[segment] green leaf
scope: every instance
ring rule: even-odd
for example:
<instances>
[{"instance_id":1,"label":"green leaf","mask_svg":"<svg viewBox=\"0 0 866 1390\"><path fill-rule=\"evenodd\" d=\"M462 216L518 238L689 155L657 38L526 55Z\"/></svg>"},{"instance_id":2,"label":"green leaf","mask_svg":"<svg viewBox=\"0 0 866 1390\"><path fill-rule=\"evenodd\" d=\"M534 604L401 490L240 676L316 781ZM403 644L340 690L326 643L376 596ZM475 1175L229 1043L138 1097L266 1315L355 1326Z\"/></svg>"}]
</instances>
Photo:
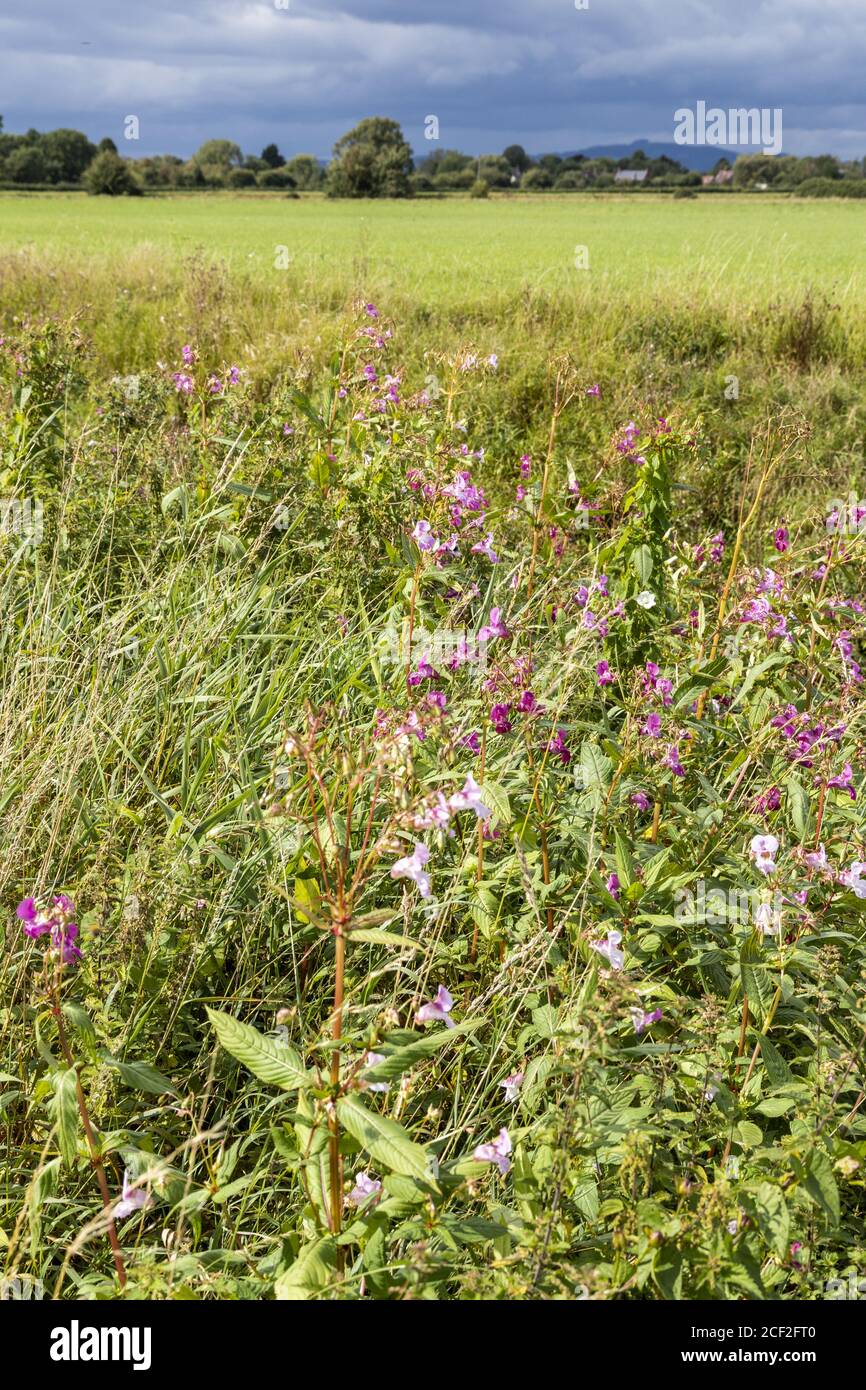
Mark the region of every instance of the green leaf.
<instances>
[{"instance_id":1,"label":"green leaf","mask_svg":"<svg viewBox=\"0 0 866 1390\"><path fill-rule=\"evenodd\" d=\"M772 1183L764 1182L758 1188L753 1198L756 1219L761 1230L774 1252L782 1259L786 1259L788 1255L790 1232L790 1217L785 1197L779 1188Z\"/></svg>"},{"instance_id":2,"label":"green leaf","mask_svg":"<svg viewBox=\"0 0 866 1390\"><path fill-rule=\"evenodd\" d=\"M752 1033L751 1036L759 1046L767 1077L773 1088L790 1084L794 1078L787 1064L773 1043L766 1037L759 1033Z\"/></svg>"},{"instance_id":3,"label":"green leaf","mask_svg":"<svg viewBox=\"0 0 866 1390\"><path fill-rule=\"evenodd\" d=\"M56 1074L54 1081L54 1113L58 1136L58 1143L62 1160L65 1165L70 1166L74 1163L77 1151L79 1112L77 1094L77 1074L73 1067Z\"/></svg>"},{"instance_id":4,"label":"green leaf","mask_svg":"<svg viewBox=\"0 0 866 1390\"><path fill-rule=\"evenodd\" d=\"M786 780L787 800L787 807L791 822L800 842L805 843L813 837L813 830L809 794L798 780L792 776Z\"/></svg>"},{"instance_id":5,"label":"green leaf","mask_svg":"<svg viewBox=\"0 0 866 1390\"><path fill-rule=\"evenodd\" d=\"M579 769L579 784L584 791L592 795L594 808L599 809L609 785L613 765L610 759L593 744L585 740L581 746Z\"/></svg>"},{"instance_id":6,"label":"green leaf","mask_svg":"<svg viewBox=\"0 0 866 1390\"><path fill-rule=\"evenodd\" d=\"M507 791L498 782L488 779L482 785L482 799L491 809L497 822L504 826L510 824L512 820L512 812Z\"/></svg>"},{"instance_id":7,"label":"green leaf","mask_svg":"<svg viewBox=\"0 0 866 1390\"><path fill-rule=\"evenodd\" d=\"M736 1127L735 1134L738 1141L744 1148L758 1148L763 1141L763 1133L758 1126L748 1121L742 1121Z\"/></svg>"},{"instance_id":8,"label":"green leaf","mask_svg":"<svg viewBox=\"0 0 866 1390\"><path fill-rule=\"evenodd\" d=\"M769 1118L776 1118L785 1113L796 1103L792 1097L768 1097L756 1106L756 1111Z\"/></svg>"},{"instance_id":9,"label":"green leaf","mask_svg":"<svg viewBox=\"0 0 866 1390\"><path fill-rule=\"evenodd\" d=\"M450 1029L445 1028L421 1037L416 1041L387 1053L384 1061L362 1072L364 1081L383 1081L395 1079L402 1075L412 1067L423 1061L467 1033L478 1028L483 1020L475 1019L463 1022Z\"/></svg>"},{"instance_id":10,"label":"green leaf","mask_svg":"<svg viewBox=\"0 0 866 1390\"><path fill-rule=\"evenodd\" d=\"M627 888L634 881L636 865L628 843L618 830L615 835L615 859L619 878L622 887Z\"/></svg>"},{"instance_id":11,"label":"green leaf","mask_svg":"<svg viewBox=\"0 0 866 1390\"><path fill-rule=\"evenodd\" d=\"M773 993L772 981L764 960L761 945L756 933L752 933L742 946L740 953L740 973L743 992L748 995L750 1007L755 1017L763 1022L769 1008Z\"/></svg>"},{"instance_id":12,"label":"green leaf","mask_svg":"<svg viewBox=\"0 0 866 1390\"><path fill-rule=\"evenodd\" d=\"M419 950L419 943L412 938L405 935L377 929L353 928L350 933L352 942L362 942L374 945L387 945L404 949Z\"/></svg>"},{"instance_id":13,"label":"green leaf","mask_svg":"<svg viewBox=\"0 0 866 1390\"><path fill-rule=\"evenodd\" d=\"M83 1007L72 1001L65 1001L62 1005L62 1012L69 1020L74 1028L84 1037L90 1039L95 1038L95 1028L89 1016Z\"/></svg>"},{"instance_id":14,"label":"green leaf","mask_svg":"<svg viewBox=\"0 0 866 1390\"><path fill-rule=\"evenodd\" d=\"M308 1075L298 1054L287 1045L262 1035L252 1026L241 1022L226 1013L208 1008L207 1012L221 1046L251 1071L259 1079L287 1091L293 1091L304 1087L308 1081Z\"/></svg>"},{"instance_id":15,"label":"green leaf","mask_svg":"<svg viewBox=\"0 0 866 1390\"><path fill-rule=\"evenodd\" d=\"M830 1218L834 1225L838 1225L840 1218L840 1201L838 1189L832 1170L831 1160L826 1153L819 1149L814 1149L808 1157L805 1174L802 1179L802 1185L805 1190Z\"/></svg>"},{"instance_id":16,"label":"green leaf","mask_svg":"<svg viewBox=\"0 0 866 1390\"><path fill-rule=\"evenodd\" d=\"M428 1180L432 1177L430 1159L425 1149L414 1142L400 1124L369 1109L356 1096L347 1096L337 1102L337 1114L339 1122L358 1142L375 1161L393 1172Z\"/></svg>"},{"instance_id":17,"label":"green leaf","mask_svg":"<svg viewBox=\"0 0 866 1390\"><path fill-rule=\"evenodd\" d=\"M653 560L651 551L648 545L644 544L636 547L631 553L630 559L632 567L640 582L644 586L648 585L653 569Z\"/></svg>"},{"instance_id":18,"label":"green leaf","mask_svg":"<svg viewBox=\"0 0 866 1390\"><path fill-rule=\"evenodd\" d=\"M337 1260L337 1247L332 1237L325 1236L303 1247L294 1263L274 1283L274 1296L279 1301L305 1301L328 1285L336 1268Z\"/></svg>"},{"instance_id":19,"label":"green leaf","mask_svg":"<svg viewBox=\"0 0 866 1390\"><path fill-rule=\"evenodd\" d=\"M154 1067L144 1061L122 1062L108 1055L103 1055L104 1064L118 1071L124 1082L132 1088L151 1094L160 1095L167 1093L177 1094L176 1089L168 1079Z\"/></svg>"}]
</instances>

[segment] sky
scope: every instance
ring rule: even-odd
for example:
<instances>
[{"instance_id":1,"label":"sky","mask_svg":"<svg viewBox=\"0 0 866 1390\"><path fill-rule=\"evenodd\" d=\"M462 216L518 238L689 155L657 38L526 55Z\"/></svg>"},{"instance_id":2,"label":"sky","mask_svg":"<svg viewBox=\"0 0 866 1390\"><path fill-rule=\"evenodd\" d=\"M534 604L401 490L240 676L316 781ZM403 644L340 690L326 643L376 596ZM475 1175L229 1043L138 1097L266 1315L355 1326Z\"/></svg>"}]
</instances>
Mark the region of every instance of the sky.
<instances>
[{"instance_id":1,"label":"sky","mask_svg":"<svg viewBox=\"0 0 866 1390\"><path fill-rule=\"evenodd\" d=\"M672 141L677 109L697 106L781 108L785 153L866 156L866 0L341 0L4 0L0 0L0 109L8 132L66 126L84 130L94 141L109 134L123 154L191 153L207 138L230 138L251 155L273 140L287 157L303 151L327 158L336 139L366 115L386 115L398 120L418 156L438 147L493 154L518 141L532 154L644 139ZM138 116L139 140L124 140L125 117ZM431 115L438 120L439 142L425 139Z\"/></svg>"}]
</instances>

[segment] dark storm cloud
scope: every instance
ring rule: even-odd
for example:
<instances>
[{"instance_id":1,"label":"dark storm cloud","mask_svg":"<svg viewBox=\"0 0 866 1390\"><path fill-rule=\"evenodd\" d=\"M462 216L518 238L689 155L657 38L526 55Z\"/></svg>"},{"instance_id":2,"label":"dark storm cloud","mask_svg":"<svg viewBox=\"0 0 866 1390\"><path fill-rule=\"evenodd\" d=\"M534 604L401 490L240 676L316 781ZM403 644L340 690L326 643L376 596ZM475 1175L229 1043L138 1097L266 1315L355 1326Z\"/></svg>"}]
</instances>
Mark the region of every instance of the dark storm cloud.
<instances>
[{"instance_id":1,"label":"dark storm cloud","mask_svg":"<svg viewBox=\"0 0 866 1390\"><path fill-rule=\"evenodd\" d=\"M389 114L400 120L417 151L424 152L424 117L438 116L442 143L480 152L520 139L533 152L643 137L671 140L676 109L703 100L712 106L782 107L786 151L866 155L866 104L862 74L866 55L866 4L859 0L591 0L583 11L571 0L396 0L288 0L288 10L277 0L158 0L133 5L122 0L30 0L24 5L3 0L0 12L0 107L8 129L70 125L121 140L125 115L138 115L142 134L134 153L170 150L187 155L204 139L216 134L237 140L248 152L275 138L286 153L305 149L326 156L337 135L365 114Z\"/></svg>"}]
</instances>

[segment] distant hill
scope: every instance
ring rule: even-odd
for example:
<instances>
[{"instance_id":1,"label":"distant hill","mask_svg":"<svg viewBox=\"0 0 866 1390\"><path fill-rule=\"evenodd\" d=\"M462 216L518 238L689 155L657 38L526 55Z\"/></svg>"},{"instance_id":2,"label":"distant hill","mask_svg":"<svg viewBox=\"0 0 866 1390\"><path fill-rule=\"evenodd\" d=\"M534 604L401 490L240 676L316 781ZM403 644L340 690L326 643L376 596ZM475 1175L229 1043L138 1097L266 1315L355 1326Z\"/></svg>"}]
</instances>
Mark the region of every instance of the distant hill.
<instances>
[{"instance_id":1,"label":"distant hill","mask_svg":"<svg viewBox=\"0 0 866 1390\"><path fill-rule=\"evenodd\" d=\"M655 142L648 140L635 140L629 144L603 145L589 147L560 154L564 159L578 153L590 158L606 157L618 160L628 157L640 149L651 159L667 156L677 161L690 170L701 172L709 172L720 158L726 157L732 165L737 157L737 152L717 146L680 145L673 142Z\"/></svg>"}]
</instances>

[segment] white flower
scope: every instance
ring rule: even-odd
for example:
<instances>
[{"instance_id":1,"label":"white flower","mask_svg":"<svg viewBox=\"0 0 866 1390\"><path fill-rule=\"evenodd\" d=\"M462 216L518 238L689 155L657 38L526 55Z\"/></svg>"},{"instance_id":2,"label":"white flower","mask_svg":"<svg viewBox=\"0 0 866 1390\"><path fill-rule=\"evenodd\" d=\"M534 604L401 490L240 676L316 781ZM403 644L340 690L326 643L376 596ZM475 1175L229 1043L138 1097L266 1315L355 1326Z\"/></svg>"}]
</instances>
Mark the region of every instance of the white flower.
<instances>
[{"instance_id":1,"label":"white flower","mask_svg":"<svg viewBox=\"0 0 866 1390\"><path fill-rule=\"evenodd\" d=\"M654 607L656 603L656 595L651 591L646 590L641 592L636 598L637 604L643 608L648 610Z\"/></svg>"},{"instance_id":2,"label":"white flower","mask_svg":"<svg viewBox=\"0 0 866 1390\"><path fill-rule=\"evenodd\" d=\"M423 842L416 842L413 854L397 861L392 867L390 873L393 878L407 878L412 880L416 885L422 898L430 897L431 887L429 875L423 870L430 857L430 851Z\"/></svg>"},{"instance_id":3,"label":"white flower","mask_svg":"<svg viewBox=\"0 0 866 1390\"><path fill-rule=\"evenodd\" d=\"M781 912L778 908L774 908L771 903L761 903L757 908L755 914L755 923L765 936L777 935L781 928Z\"/></svg>"},{"instance_id":4,"label":"white flower","mask_svg":"<svg viewBox=\"0 0 866 1390\"><path fill-rule=\"evenodd\" d=\"M498 1084L505 1089L505 1100L513 1103L518 1100L519 1092L524 1080L524 1073L522 1071L511 1074Z\"/></svg>"},{"instance_id":5,"label":"white flower","mask_svg":"<svg viewBox=\"0 0 866 1390\"><path fill-rule=\"evenodd\" d=\"M759 871L766 875L776 871L776 866L774 858L780 844L774 835L757 835L752 838L750 846L751 857L755 860L755 864Z\"/></svg>"},{"instance_id":6,"label":"white flower","mask_svg":"<svg viewBox=\"0 0 866 1390\"><path fill-rule=\"evenodd\" d=\"M506 1175L510 1169L511 1165L509 1156L512 1150L512 1144L507 1129L503 1127L498 1137L489 1143L478 1145L473 1152L473 1157L477 1160L496 1164L502 1176Z\"/></svg>"},{"instance_id":7,"label":"white flower","mask_svg":"<svg viewBox=\"0 0 866 1390\"><path fill-rule=\"evenodd\" d=\"M855 860L850 869L842 872L839 876L839 881L852 890L859 899L866 899L866 881L862 876L866 868L866 863Z\"/></svg>"},{"instance_id":8,"label":"white flower","mask_svg":"<svg viewBox=\"0 0 866 1390\"><path fill-rule=\"evenodd\" d=\"M364 1070L372 1069L386 1060L386 1056L372 1051L368 1051L365 1056L364 1061ZM390 1083L386 1081L372 1081L364 1080L362 1075L363 1086L367 1091L384 1093L389 1090Z\"/></svg>"},{"instance_id":9,"label":"white flower","mask_svg":"<svg viewBox=\"0 0 866 1390\"><path fill-rule=\"evenodd\" d=\"M471 774L469 774L462 790L453 794L448 800L447 806L453 812L468 809L474 810L479 819L488 820L492 817L492 811L484 803L482 799L482 790Z\"/></svg>"},{"instance_id":10,"label":"white flower","mask_svg":"<svg viewBox=\"0 0 866 1390\"><path fill-rule=\"evenodd\" d=\"M607 959L614 970L619 970L623 968L624 960L624 953L619 948L622 938L622 932L613 930L608 933L607 940L590 943L592 949L596 951Z\"/></svg>"},{"instance_id":11,"label":"white flower","mask_svg":"<svg viewBox=\"0 0 866 1390\"><path fill-rule=\"evenodd\" d=\"M113 1216L117 1219L121 1219L131 1214L135 1211L152 1205L152 1199L144 1190L133 1187L130 1182L128 1172L125 1168L123 1177L122 1196L113 1206Z\"/></svg>"}]
</instances>

